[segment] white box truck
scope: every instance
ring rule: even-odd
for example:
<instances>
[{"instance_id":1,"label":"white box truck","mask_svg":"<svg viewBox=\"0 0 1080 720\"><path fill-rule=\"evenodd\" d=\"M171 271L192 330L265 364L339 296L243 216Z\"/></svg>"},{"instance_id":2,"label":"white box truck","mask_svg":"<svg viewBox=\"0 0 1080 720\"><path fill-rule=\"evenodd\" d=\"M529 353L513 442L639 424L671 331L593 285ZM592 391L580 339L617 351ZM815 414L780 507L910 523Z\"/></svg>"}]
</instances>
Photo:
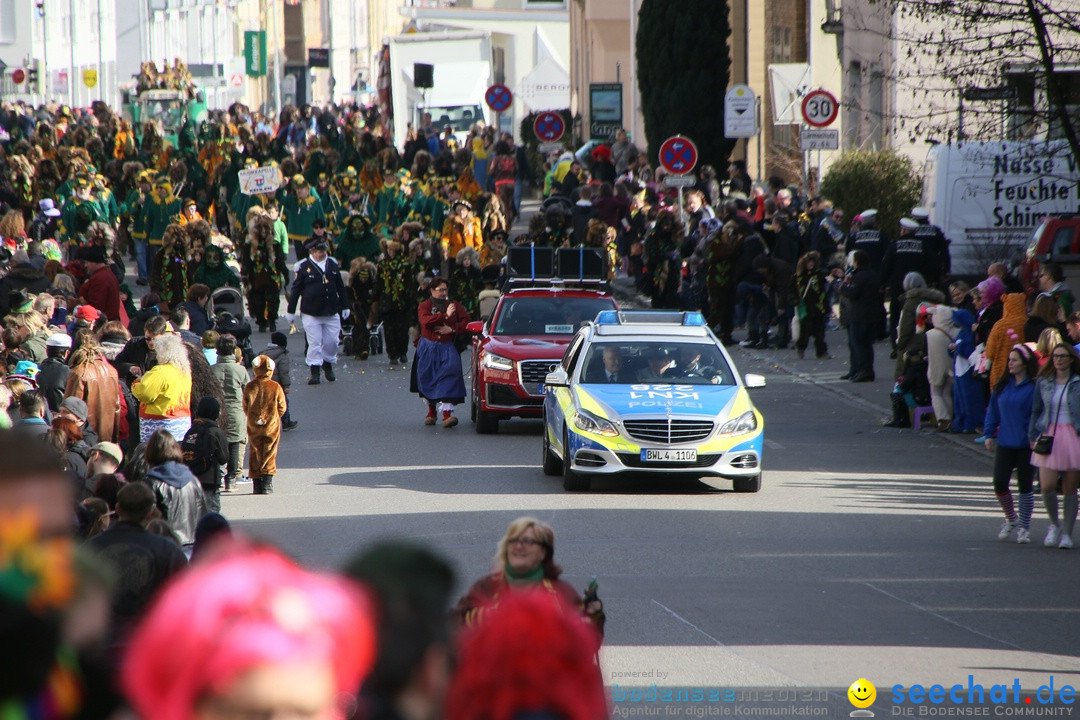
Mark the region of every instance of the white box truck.
<instances>
[{"instance_id":1,"label":"white box truck","mask_svg":"<svg viewBox=\"0 0 1080 720\"><path fill-rule=\"evenodd\" d=\"M400 149L405 145L409 123L420 129L422 113L431 112L433 124L440 132L447 126L452 127L459 140L463 140L472 124L478 121L491 124L495 118L484 101L485 91L493 84L491 33L484 31L454 31L406 34L389 38L392 104L394 117L394 145ZM415 63L433 65L433 87L425 90L416 88L414 80Z\"/></svg>"},{"instance_id":2,"label":"white box truck","mask_svg":"<svg viewBox=\"0 0 1080 720\"><path fill-rule=\"evenodd\" d=\"M1023 141L1016 142L994 141L935 145L929 152L925 166L923 204L930 210L930 222L940 227L949 241L953 276L985 277L987 265L997 260L1012 264L1019 260L1030 241L1034 231L1047 215L1080 211L1080 174L1075 160L1065 142Z\"/></svg>"}]
</instances>

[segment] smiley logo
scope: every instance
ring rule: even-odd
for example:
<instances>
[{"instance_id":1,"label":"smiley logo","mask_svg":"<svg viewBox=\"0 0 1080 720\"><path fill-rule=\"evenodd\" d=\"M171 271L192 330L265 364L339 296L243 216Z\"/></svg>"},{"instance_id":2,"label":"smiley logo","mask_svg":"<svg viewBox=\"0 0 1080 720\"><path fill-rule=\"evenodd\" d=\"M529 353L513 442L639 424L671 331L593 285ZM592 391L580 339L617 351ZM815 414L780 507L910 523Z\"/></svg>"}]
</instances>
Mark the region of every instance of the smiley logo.
<instances>
[{"instance_id":1,"label":"smiley logo","mask_svg":"<svg viewBox=\"0 0 1080 720\"><path fill-rule=\"evenodd\" d=\"M848 692L848 698L852 705L857 708L864 709L873 704L876 698L876 687L870 682L864 678L860 678L849 687Z\"/></svg>"}]
</instances>

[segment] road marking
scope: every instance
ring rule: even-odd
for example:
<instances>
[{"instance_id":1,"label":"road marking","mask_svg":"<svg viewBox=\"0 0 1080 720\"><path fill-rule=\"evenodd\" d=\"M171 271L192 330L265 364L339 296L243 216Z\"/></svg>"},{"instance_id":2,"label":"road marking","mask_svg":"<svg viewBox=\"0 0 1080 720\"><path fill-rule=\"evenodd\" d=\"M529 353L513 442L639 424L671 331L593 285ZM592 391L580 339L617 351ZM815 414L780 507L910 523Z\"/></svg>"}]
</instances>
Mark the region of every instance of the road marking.
<instances>
[{"instance_id":1,"label":"road marking","mask_svg":"<svg viewBox=\"0 0 1080 720\"><path fill-rule=\"evenodd\" d=\"M368 473L391 472L449 470L478 469L522 469L537 468L538 464L462 464L460 465L420 465L398 466L373 466L348 468L351 473Z\"/></svg>"},{"instance_id":2,"label":"road marking","mask_svg":"<svg viewBox=\"0 0 1080 720\"><path fill-rule=\"evenodd\" d=\"M724 643L680 615L671 609L654 599L650 600L655 604L659 606L668 613L678 620L694 629L714 642L717 646L724 646Z\"/></svg>"},{"instance_id":3,"label":"road marking","mask_svg":"<svg viewBox=\"0 0 1080 720\"><path fill-rule=\"evenodd\" d=\"M764 439L764 443L766 447L777 450L784 450L785 446L772 440L768 439Z\"/></svg>"},{"instance_id":4,"label":"road marking","mask_svg":"<svg viewBox=\"0 0 1080 720\"><path fill-rule=\"evenodd\" d=\"M1031 652L1022 647L1001 639L982 632L947 617L926 607L900 597L883 589L878 587L871 583L863 583L869 588L899 602L926 613L942 621L959 628L970 632L983 638L1017 650Z\"/></svg>"}]
</instances>

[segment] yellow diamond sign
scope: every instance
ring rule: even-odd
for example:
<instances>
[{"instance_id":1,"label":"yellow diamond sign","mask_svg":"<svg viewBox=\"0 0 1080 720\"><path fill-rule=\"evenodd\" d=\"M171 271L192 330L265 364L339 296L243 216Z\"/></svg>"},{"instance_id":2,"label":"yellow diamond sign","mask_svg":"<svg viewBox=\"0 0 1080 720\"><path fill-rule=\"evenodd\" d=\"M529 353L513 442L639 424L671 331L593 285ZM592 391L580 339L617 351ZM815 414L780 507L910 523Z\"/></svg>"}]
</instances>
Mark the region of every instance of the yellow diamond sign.
<instances>
[{"instance_id":1,"label":"yellow diamond sign","mask_svg":"<svg viewBox=\"0 0 1080 720\"><path fill-rule=\"evenodd\" d=\"M89 88L95 87L98 81L98 70L90 68L92 69L83 69L82 78L85 86Z\"/></svg>"}]
</instances>

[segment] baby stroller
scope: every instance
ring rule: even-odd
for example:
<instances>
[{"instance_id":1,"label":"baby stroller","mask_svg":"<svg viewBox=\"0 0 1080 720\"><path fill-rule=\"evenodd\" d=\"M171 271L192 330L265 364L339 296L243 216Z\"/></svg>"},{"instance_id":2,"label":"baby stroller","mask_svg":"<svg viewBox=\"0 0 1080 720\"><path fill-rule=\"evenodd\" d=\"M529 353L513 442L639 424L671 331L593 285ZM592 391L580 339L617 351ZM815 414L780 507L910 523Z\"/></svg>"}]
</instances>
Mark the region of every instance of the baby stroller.
<instances>
[{"instance_id":1,"label":"baby stroller","mask_svg":"<svg viewBox=\"0 0 1080 720\"><path fill-rule=\"evenodd\" d=\"M237 339L237 347L241 349L244 365L250 368L254 356L254 352L251 341L252 328L250 322L245 318L243 297L239 290L231 287L224 287L216 290L212 293L208 310L214 318L216 331L222 334L230 333Z\"/></svg>"},{"instance_id":2,"label":"baby stroller","mask_svg":"<svg viewBox=\"0 0 1080 720\"><path fill-rule=\"evenodd\" d=\"M224 286L213 291L206 309L209 317L215 317L222 312L227 312L240 319L245 318L245 307L243 295L239 289L228 286Z\"/></svg>"}]
</instances>

